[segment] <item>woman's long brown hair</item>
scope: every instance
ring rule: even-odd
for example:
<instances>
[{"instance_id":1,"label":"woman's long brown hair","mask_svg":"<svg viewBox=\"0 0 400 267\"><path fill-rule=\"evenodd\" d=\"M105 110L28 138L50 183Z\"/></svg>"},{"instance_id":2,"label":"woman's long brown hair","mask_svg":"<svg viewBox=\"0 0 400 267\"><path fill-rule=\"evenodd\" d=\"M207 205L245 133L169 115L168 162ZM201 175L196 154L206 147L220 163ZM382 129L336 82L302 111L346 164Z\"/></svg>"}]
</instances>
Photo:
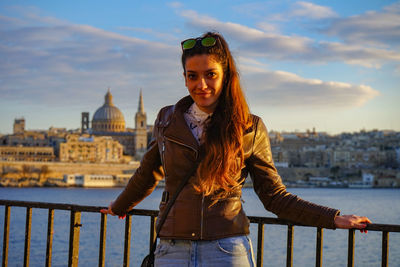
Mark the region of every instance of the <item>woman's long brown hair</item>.
<instances>
[{"instance_id":1,"label":"woman's long brown hair","mask_svg":"<svg viewBox=\"0 0 400 267\"><path fill-rule=\"evenodd\" d=\"M244 156L242 144L244 130L251 126L250 112L243 92L240 83L239 75L233 58L230 51L227 43L219 33L208 32L201 37L213 36L217 39L217 43L211 47L203 47L198 41L194 48L184 50L182 56L182 64L185 72L185 64L187 59L195 55L207 54L212 55L217 62L221 64L224 71L224 80L222 92L218 100L218 104L205 131L204 142L204 156L199 166L197 173L197 180L194 185L196 191L205 195L215 195L219 197L225 197L241 183L236 177L240 171L244 161Z\"/></svg>"}]
</instances>

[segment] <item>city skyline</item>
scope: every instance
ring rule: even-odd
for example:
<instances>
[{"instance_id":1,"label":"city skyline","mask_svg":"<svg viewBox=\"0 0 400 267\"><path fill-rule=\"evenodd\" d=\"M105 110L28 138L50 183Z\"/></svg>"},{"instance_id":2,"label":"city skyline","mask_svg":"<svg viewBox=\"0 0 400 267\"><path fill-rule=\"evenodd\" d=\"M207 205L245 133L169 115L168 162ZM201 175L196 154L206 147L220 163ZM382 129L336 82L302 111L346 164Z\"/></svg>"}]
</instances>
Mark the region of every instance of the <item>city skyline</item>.
<instances>
[{"instance_id":1,"label":"city skyline","mask_svg":"<svg viewBox=\"0 0 400 267\"><path fill-rule=\"evenodd\" d=\"M24 117L26 121L26 129L47 129L51 127L73 129L80 128L81 112L90 112L90 121L97 107L102 106L104 95L110 86L116 104L124 114L127 127L133 128L140 90L142 90L148 124L152 124L160 107L174 103L187 94L180 64L180 41L213 30L221 32L229 43L239 68L243 85L252 113L261 116L270 130L287 131L314 129L332 134L376 129L400 131L400 87L400 30L400 1L394 1L271 1L184 1L152 1L148 3L93 1L75 3L47 1L5 1L0 2L0 113L0 134L12 133L14 119Z\"/></svg>"}]
</instances>

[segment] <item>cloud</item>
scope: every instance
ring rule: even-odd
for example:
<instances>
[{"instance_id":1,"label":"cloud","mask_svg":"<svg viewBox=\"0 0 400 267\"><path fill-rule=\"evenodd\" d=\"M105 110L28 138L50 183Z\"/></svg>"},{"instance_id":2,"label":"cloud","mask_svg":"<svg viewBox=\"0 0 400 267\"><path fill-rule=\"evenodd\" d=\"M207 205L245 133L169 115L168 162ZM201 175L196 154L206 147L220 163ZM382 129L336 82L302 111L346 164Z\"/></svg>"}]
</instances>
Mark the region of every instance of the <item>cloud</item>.
<instances>
[{"instance_id":1,"label":"cloud","mask_svg":"<svg viewBox=\"0 0 400 267\"><path fill-rule=\"evenodd\" d=\"M347 18L341 18L334 20L334 22L322 32L328 35L337 36L349 43L360 44L381 45L385 47L389 47L392 45L399 46L400 42L400 3L395 3L395 4L385 7L381 12L373 11L366 12L365 14L352 16Z\"/></svg>"},{"instance_id":2,"label":"cloud","mask_svg":"<svg viewBox=\"0 0 400 267\"><path fill-rule=\"evenodd\" d=\"M158 40L162 41L163 42L168 42L166 41L174 42L178 43L178 38L174 35L169 33L163 32L158 32L151 28L129 27L120 27L117 29L119 29L123 31L127 31L137 33L141 33L154 37Z\"/></svg>"},{"instance_id":3,"label":"cloud","mask_svg":"<svg viewBox=\"0 0 400 267\"><path fill-rule=\"evenodd\" d=\"M110 85L116 104L123 110L128 109L135 113L139 89L143 89L146 110L151 121L160 107L174 102L186 94L180 63L180 48L155 41L149 41L104 30L87 25L64 23L55 19L40 19L35 23L35 16L31 16L25 20L22 15L18 20L4 16L0 19L9 23L8 31L0 28L0 92L0 105L5 110L11 107L32 107L32 115L38 107L64 110L61 117L72 110L78 110L77 120L79 124L79 112L86 111L94 112L103 102L103 96ZM261 106L266 104L286 107L291 106L339 107L344 108L359 106L379 95L376 90L368 86L308 79L286 72L266 71L257 56L285 59L320 61L323 53L315 55L316 51L313 41L308 38L267 33L261 30L230 22L221 22L211 17L205 20L194 12L186 14L189 27L206 28L210 26L203 21L207 21L235 41L237 49L245 86L252 103ZM327 50L345 54L342 46L332 47L332 43L321 44ZM355 46L353 50L345 53L354 54L360 48ZM343 59L354 58L354 55L344 55ZM366 55L360 55L357 59L361 60Z\"/></svg>"},{"instance_id":4,"label":"cloud","mask_svg":"<svg viewBox=\"0 0 400 267\"><path fill-rule=\"evenodd\" d=\"M15 28L23 24L25 24L23 21L17 18L9 17L1 15L0 16L0 30L10 30L11 28Z\"/></svg>"},{"instance_id":5,"label":"cloud","mask_svg":"<svg viewBox=\"0 0 400 267\"><path fill-rule=\"evenodd\" d=\"M329 7L322 6L309 2L303 2L301 1L294 4L293 5L292 9L289 13L290 16L295 17L303 17L309 19L323 19L337 17L338 15Z\"/></svg>"},{"instance_id":6,"label":"cloud","mask_svg":"<svg viewBox=\"0 0 400 267\"><path fill-rule=\"evenodd\" d=\"M279 32L279 29L277 25L275 24L270 23L266 22L259 22L261 23L257 23L257 27L261 30L267 33L275 33Z\"/></svg>"},{"instance_id":7,"label":"cloud","mask_svg":"<svg viewBox=\"0 0 400 267\"><path fill-rule=\"evenodd\" d=\"M120 106L136 107L136 100L139 87L143 89L144 96L152 97L151 103L146 103L148 107L159 107L175 100L177 95L182 95L183 82L179 84L182 70L179 64L180 47L176 46L170 46L160 42L151 41L130 37L96 28L88 25L62 24L53 20L47 20L47 25L40 19L40 26L29 26L22 18L18 20L3 18L3 20L19 23L15 27L11 27L7 30L0 30L0 81L1 105L26 105L33 104L51 107L64 106L87 106L87 103L93 103L93 99L100 99L99 105L108 86L121 97ZM33 15L26 20L32 22ZM167 87L170 94L164 94Z\"/></svg>"},{"instance_id":8,"label":"cloud","mask_svg":"<svg viewBox=\"0 0 400 267\"><path fill-rule=\"evenodd\" d=\"M167 4L169 6L176 9L181 8L183 7L183 3L176 1L172 2L171 2Z\"/></svg>"},{"instance_id":9,"label":"cloud","mask_svg":"<svg viewBox=\"0 0 400 267\"><path fill-rule=\"evenodd\" d=\"M362 106L368 101L376 97L381 93L367 85L355 85L347 83L331 81L324 81L316 79L306 79L295 74L282 71L268 71L251 68L243 77L244 83L248 89L247 93L252 103L256 105L287 107L292 107L317 108L321 109L332 108L350 108Z\"/></svg>"},{"instance_id":10,"label":"cloud","mask_svg":"<svg viewBox=\"0 0 400 267\"><path fill-rule=\"evenodd\" d=\"M320 42L319 54L314 54L315 57L329 61L343 61L349 64L360 65L365 67L369 67L380 68L384 64L392 61L399 62L400 60L400 53L394 51L376 48L364 47L356 44L352 45L333 42Z\"/></svg>"},{"instance_id":11,"label":"cloud","mask_svg":"<svg viewBox=\"0 0 400 267\"><path fill-rule=\"evenodd\" d=\"M265 56L274 55L278 55L278 57L286 52L290 51L290 53L299 53L304 52L308 49L309 43L311 40L305 37L289 36L282 35L271 33L267 33L261 30L242 25L237 23L227 22L222 22L209 16L201 15L194 11L187 11L187 10L181 13L182 17L186 18L186 22L188 26L202 31L216 30L219 31L237 42L240 48L243 48L243 52L253 54L262 54Z\"/></svg>"},{"instance_id":12,"label":"cloud","mask_svg":"<svg viewBox=\"0 0 400 267\"><path fill-rule=\"evenodd\" d=\"M367 67L373 67L378 68L387 63L392 61L396 62L400 61L400 53L380 47L368 47L358 44L353 44L349 45L344 43L321 41L315 41L307 37L291 35L291 36L268 32L239 24L230 22L222 22L212 17L201 15L194 11L187 10L179 14L186 19L186 26L203 31L216 30L221 32L235 42L234 47L243 55L276 60L299 61L312 63L343 62L350 64L355 64Z\"/></svg>"}]
</instances>

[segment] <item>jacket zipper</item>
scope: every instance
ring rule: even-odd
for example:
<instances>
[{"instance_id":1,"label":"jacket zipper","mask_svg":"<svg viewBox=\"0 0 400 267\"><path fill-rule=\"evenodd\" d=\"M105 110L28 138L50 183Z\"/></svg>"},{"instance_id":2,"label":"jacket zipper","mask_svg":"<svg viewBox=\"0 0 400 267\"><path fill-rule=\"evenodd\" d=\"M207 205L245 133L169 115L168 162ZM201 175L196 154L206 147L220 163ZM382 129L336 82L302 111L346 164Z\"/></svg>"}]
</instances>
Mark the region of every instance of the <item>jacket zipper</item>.
<instances>
[{"instance_id":1,"label":"jacket zipper","mask_svg":"<svg viewBox=\"0 0 400 267\"><path fill-rule=\"evenodd\" d=\"M165 139L183 146L192 150L195 152L195 157L197 161L198 156L198 152L195 148L191 146L175 140L167 137L163 136L162 147L162 165L164 169L165 177L167 177L167 172L165 162Z\"/></svg>"},{"instance_id":2,"label":"jacket zipper","mask_svg":"<svg viewBox=\"0 0 400 267\"><path fill-rule=\"evenodd\" d=\"M198 151L193 147L191 146L176 140L171 138L167 137L164 136L164 138L170 141L183 146L188 148L194 151L195 152L195 156L197 160L198 155Z\"/></svg>"},{"instance_id":3,"label":"jacket zipper","mask_svg":"<svg viewBox=\"0 0 400 267\"><path fill-rule=\"evenodd\" d=\"M195 157L197 161L198 158L198 152L195 148L191 146L181 142L168 137L163 136L165 137L164 138L170 141L183 146L192 150L195 152ZM204 238L203 237L203 233L204 209L204 194L202 194L201 213L200 232L200 239ZM163 145L162 149L163 153L163 163L164 161L165 142L163 139ZM165 167L164 166L165 175L166 173Z\"/></svg>"},{"instance_id":4,"label":"jacket zipper","mask_svg":"<svg viewBox=\"0 0 400 267\"><path fill-rule=\"evenodd\" d=\"M162 147L162 165L164 169L164 172L166 178L167 176L167 172L165 164L165 141L163 138Z\"/></svg>"}]
</instances>

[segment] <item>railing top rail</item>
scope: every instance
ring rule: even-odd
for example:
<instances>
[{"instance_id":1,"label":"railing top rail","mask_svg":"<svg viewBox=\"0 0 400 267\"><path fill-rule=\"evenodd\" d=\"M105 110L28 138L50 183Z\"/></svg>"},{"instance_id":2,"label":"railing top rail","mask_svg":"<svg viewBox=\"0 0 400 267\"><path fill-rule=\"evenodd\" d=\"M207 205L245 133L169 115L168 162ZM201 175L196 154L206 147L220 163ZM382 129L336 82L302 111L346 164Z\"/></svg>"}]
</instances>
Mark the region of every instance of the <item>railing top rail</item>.
<instances>
[{"instance_id":1,"label":"railing top rail","mask_svg":"<svg viewBox=\"0 0 400 267\"><path fill-rule=\"evenodd\" d=\"M72 210L76 211L91 212L100 212L101 208L102 209L108 208L101 206L93 206L70 204L58 203L36 202L26 201L8 200L4 200L0 199L0 205L8 206L27 207L45 209ZM277 218L268 217L252 216L248 216L251 223L267 224L299 226L312 227L316 227L314 226L306 225L295 223L285 220ZM400 225L388 224L369 224L365 230L372 231L397 232L400 232ZM128 213L129 215L133 215L150 216L155 217L159 214L157 210L134 209Z\"/></svg>"},{"instance_id":2,"label":"railing top rail","mask_svg":"<svg viewBox=\"0 0 400 267\"><path fill-rule=\"evenodd\" d=\"M282 219L269 217L249 216L248 217L251 223L260 223L269 224L284 225L299 226L310 227L314 227L316 226L307 225L296 223ZM365 229L369 231L376 231L395 232L400 232L400 225L390 224L369 224Z\"/></svg>"},{"instance_id":3,"label":"railing top rail","mask_svg":"<svg viewBox=\"0 0 400 267\"><path fill-rule=\"evenodd\" d=\"M56 203L38 202L24 201L10 200L6 200L0 199L0 205L8 206L27 207L45 209L69 210L85 212L100 212L101 208L102 209L108 208L103 206L96 206L78 205L74 204ZM158 211L154 210L135 209L133 213L129 215L156 216L158 215Z\"/></svg>"}]
</instances>

